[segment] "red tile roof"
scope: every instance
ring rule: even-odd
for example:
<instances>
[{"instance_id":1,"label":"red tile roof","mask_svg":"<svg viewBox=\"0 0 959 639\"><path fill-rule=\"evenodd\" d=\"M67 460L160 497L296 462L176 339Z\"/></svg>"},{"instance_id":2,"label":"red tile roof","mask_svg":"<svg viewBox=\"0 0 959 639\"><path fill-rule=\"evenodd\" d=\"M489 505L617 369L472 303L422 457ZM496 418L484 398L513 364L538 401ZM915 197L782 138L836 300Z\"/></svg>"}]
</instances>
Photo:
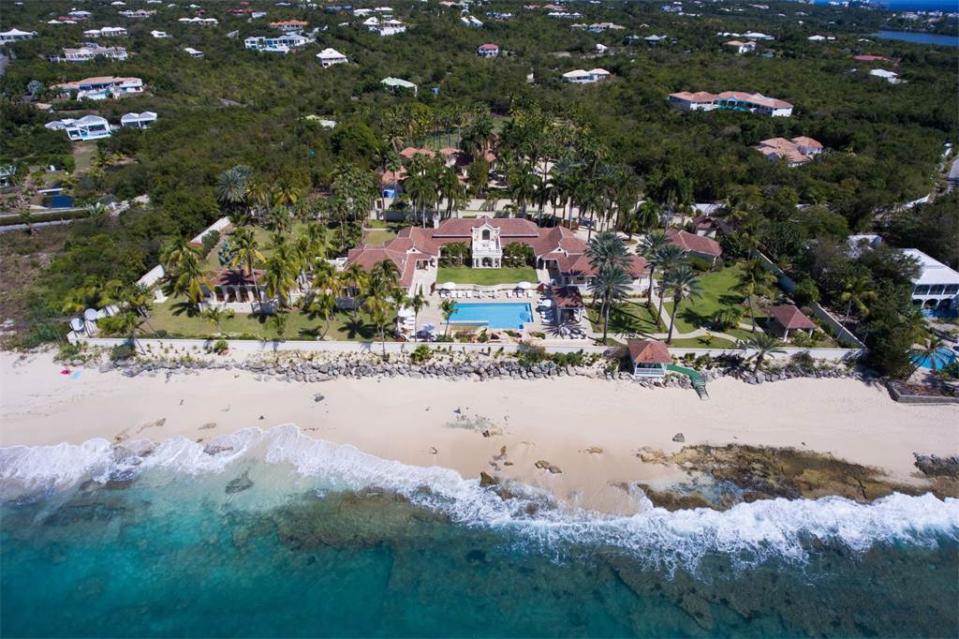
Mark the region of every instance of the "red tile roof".
<instances>
[{"instance_id":1,"label":"red tile roof","mask_svg":"<svg viewBox=\"0 0 959 639\"><path fill-rule=\"evenodd\" d=\"M692 252L713 257L718 257L722 255L722 249L720 244L714 239L690 233L683 230L669 229L666 234L671 243L679 247L685 252Z\"/></svg>"},{"instance_id":2,"label":"red tile roof","mask_svg":"<svg viewBox=\"0 0 959 639\"><path fill-rule=\"evenodd\" d=\"M788 304L784 305L780 305L769 308L767 312L769 317L775 321L786 330L800 329L815 329L816 325L794 305Z\"/></svg>"},{"instance_id":3,"label":"red tile roof","mask_svg":"<svg viewBox=\"0 0 959 639\"><path fill-rule=\"evenodd\" d=\"M435 156L435 152L430 149L413 147L407 147L399 152L399 155L406 159L411 159L417 155L425 155L431 158Z\"/></svg>"},{"instance_id":4,"label":"red tile roof","mask_svg":"<svg viewBox=\"0 0 959 639\"><path fill-rule=\"evenodd\" d=\"M471 238L472 229L487 224L500 230L501 238L506 239L512 237L539 237L541 229L530 220L519 218L492 218L484 216L475 219L451 218L441 223L432 233L433 238L445 238L456 237L466 239Z\"/></svg>"},{"instance_id":5,"label":"red tile roof","mask_svg":"<svg viewBox=\"0 0 959 639\"><path fill-rule=\"evenodd\" d=\"M627 341L627 345L631 359L635 363L652 363L667 364L671 362L671 356L666 344L658 340L646 339L640 340L632 339Z\"/></svg>"}]
</instances>

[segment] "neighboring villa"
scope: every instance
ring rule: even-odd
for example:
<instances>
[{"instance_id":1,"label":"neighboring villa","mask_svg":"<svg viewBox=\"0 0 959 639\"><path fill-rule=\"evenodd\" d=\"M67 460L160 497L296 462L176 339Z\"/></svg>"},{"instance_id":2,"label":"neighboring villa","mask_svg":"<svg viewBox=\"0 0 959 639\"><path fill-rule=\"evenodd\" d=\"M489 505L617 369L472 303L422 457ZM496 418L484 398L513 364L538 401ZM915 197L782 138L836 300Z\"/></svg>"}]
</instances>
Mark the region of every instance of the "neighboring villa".
<instances>
[{"instance_id":1,"label":"neighboring villa","mask_svg":"<svg viewBox=\"0 0 959 639\"><path fill-rule=\"evenodd\" d=\"M753 94L735 91L728 91L717 94L702 91L698 92L680 92L669 94L668 99L670 105L685 111L710 111L718 109L727 110L746 111L774 117L788 117L792 115L793 107L791 103L779 99L768 97L758 93Z\"/></svg>"},{"instance_id":2,"label":"neighboring villa","mask_svg":"<svg viewBox=\"0 0 959 639\"><path fill-rule=\"evenodd\" d=\"M9 43L28 40L32 39L38 35L36 31L28 32L14 28L4 32L0 32L0 44L4 44Z\"/></svg>"},{"instance_id":3,"label":"neighboring villa","mask_svg":"<svg viewBox=\"0 0 959 639\"><path fill-rule=\"evenodd\" d=\"M912 302L926 308L948 309L955 310L959 305L959 273L946 265L917 249L904 249L902 253L916 260L920 269L920 275L913 281Z\"/></svg>"},{"instance_id":4,"label":"neighboring villa","mask_svg":"<svg viewBox=\"0 0 959 639\"><path fill-rule=\"evenodd\" d=\"M118 12L118 15L128 18L133 19L142 19L154 16L157 12L154 10L144 10L126 10Z\"/></svg>"},{"instance_id":5,"label":"neighboring villa","mask_svg":"<svg viewBox=\"0 0 959 639\"><path fill-rule=\"evenodd\" d=\"M880 55L870 54L860 54L852 56L852 60L859 62L865 62L869 63L874 62L884 62L894 64L895 62L894 60L888 57Z\"/></svg>"},{"instance_id":6,"label":"neighboring villa","mask_svg":"<svg viewBox=\"0 0 959 639\"><path fill-rule=\"evenodd\" d=\"M732 40L724 43L723 45L734 49L737 55L742 55L755 52L756 46L756 42L752 41L746 41Z\"/></svg>"},{"instance_id":7,"label":"neighboring villa","mask_svg":"<svg viewBox=\"0 0 959 639\"><path fill-rule=\"evenodd\" d=\"M344 64L348 63L348 58L344 55L336 50L331 48L326 48L315 56L320 60L321 67L326 68L339 64Z\"/></svg>"},{"instance_id":8,"label":"neighboring villa","mask_svg":"<svg viewBox=\"0 0 959 639\"><path fill-rule=\"evenodd\" d=\"M168 39L173 37L166 33L167 32L156 30L149 32L153 38L158 39Z\"/></svg>"},{"instance_id":9,"label":"neighboring villa","mask_svg":"<svg viewBox=\"0 0 959 639\"><path fill-rule=\"evenodd\" d=\"M898 84L902 82L898 74L892 71L881 69L871 69L868 74L873 77L877 77L885 80L891 84Z\"/></svg>"},{"instance_id":10,"label":"neighboring villa","mask_svg":"<svg viewBox=\"0 0 959 639\"><path fill-rule=\"evenodd\" d=\"M126 37L128 34L127 29L120 27L104 27L100 29L93 29L84 31L84 37L95 38L104 37L108 38L115 37Z\"/></svg>"},{"instance_id":11,"label":"neighboring villa","mask_svg":"<svg viewBox=\"0 0 959 639\"><path fill-rule=\"evenodd\" d=\"M99 116L88 115L78 119L62 119L49 122L44 125L46 129L54 131L63 130L71 141L83 141L107 138L111 136L111 128L107 120Z\"/></svg>"},{"instance_id":12,"label":"neighboring villa","mask_svg":"<svg viewBox=\"0 0 959 639\"><path fill-rule=\"evenodd\" d=\"M670 229L666 231L666 235L670 242L681 249L684 253L696 258L701 259L711 264L715 264L722 254L722 249L720 243L711 238L682 230Z\"/></svg>"},{"instance_id":13,"label":"neighboring villa","mask_svg":"<svg viewBox=\"0 0 959 639\"><path fill-rule=\"evenodd\" d=\"M600 82L609 78L611 74L607 70L600 68L595 68L588 71L580 69L578 69L565 73L562 76L564 82L576 84L590 84Z\"/></svg>"},{"instance_id":14,"label":"neighboring villa","mask_svg":"<svg viewBox=\"0 0 959 639\"><path fill-rule=\"evenodd\" d=\"M255 36L244 39L244 45L247 50L253 50L262 52L281 53L288 53L290 50L308 45L311 40L299 34L286 34L281 36L271 37Z\"/></svg>"},{"instance_id":15,"label":"neighboring villa","mask_svg":"<svg viewBox=\"0 0 959 639\"><path fill-rule=\"evenodd\" d=\"M412 287L415 270L429 268L437 265L444 246L452 244L464 244L470 247L471 264L472 268L498 268L502 267L503 247L510 244L523 244L531 248L537 268L549 271L551 279L561 287L588 287L596 274L586 254L587 243L565 227L544 228L527 219L479 217L474 219L456 218L445 220L432 228L410 227L403 229L396 238L381 246L366 245L351 250L348 254L346 264L357 264L367 269L379 262L389 259L396 265L401 276L401 285L407 288ZM649 283L649 268L645 259L633 254L628 269L635 290L645 290Z\"/></svg>"},{"instance_id":16,"label":"neighboring villa","mask_svg":"<svg viewBox=\"0 0 959 639\"><path fill-rule=\"evenodd\" d=\"M460 21L466 26L470 28L482 28L484 25L482 21L471 15L460 16Z\"/></svg>"},{"instance_id":17,"label":"neighboring villa","mask_svg":"<svg viewBox=\"0 0 959 639\"><path fill-rule=\"evenodd\" d=\"M609 22L604 22L600 23L595 23L585 26L585 31L592 33L603 33L612 30L625 30L624 26Z\"/></svg>"},{"instance_id":18,"label":"neighboring villa","mask_svg":"<svg viewBox=\"0 0 959 639\"><path fill-rule=\"evenodd\" d=\"M125 61L128 57L127 50L123 47L103 47L95 43L85 43L77 48L64 48L62 57L56 59L57 62L82 62L91 61L99 57L119 61Z\"/></svg>"},{"instance_id":19,"label":"neighboring villa","mask_svg":"<svg viewBox=\"0 0 959 639\"><path fill-rule=\"evenodd\" d=\"M661 341L650 339L629 339L626 344L633 367L633 377L651 377L660 378L666 375L667 367L672 361L667 345Z\"/></svg>"},{"instance_id":20,"label":"neighboring villa","mask_svg":"<svg viewBox=\"0 0 959 639\"><path fill-rule=\"evenodd\" d=\"M499 45L492 43L486 43L479 46L476 52L479 57L486 58L493 58L498 57L500 50Z\"/></svg>"},{"instance_id":21,"label":"neighboring villa","mask_svg":"<svg viewBox=\"0 0 959 639\"><path fill-rule=\"evenodd\" d=\"M780 137L763 140L754 148L770 160L775 161L783 160L791 167L799 166L810 161L823 151L823 145L815 139L803 136L798 136L790 140Z\"/></svg>"},{"instance_id":22,"label":"neighboring villa","mask_svg":"<svg viewBox=\"0 0 959 639\"><path fill-rule=\"evenodd\" d=\"M368 31L377 33L381 36L385 37L406 32L406 25L400 21L395 19L385 19L381 21L375 17L370 17L362 23L367 27Z\"/></svg>"},{"instance_id":23,"label":"neighboring villa","mask_svg":"<svg viewBox=\"0 0 959 639\"><path fill-rule=\"evenodd\" d=\"M184 47L183 50L186 53L192 58L197 59L201 59L205 56L203 52L192 47Z\"/></svg>"},{"instance_id":24,"label":"neighboring villa","mask_svg":"<svg viewBox=\"0 0 959 639\"><path fill-rule=\"evenodd\" d=\"M418 88L416 84L402 79L391 77L386 77L380 83L393 90L412 90L415 96L418 92Z\"/></svg>"},{"instance_id":25,"label":"neighboring villa","mask_svg":"<svg viewBox=\"0 0 959 639\"><path fill-rule=\"evenodd\" d=\"M307 27L309 23L306 21L292 19L290 20L278 21L269 23L269 27L285 33L297 32L301 31Z\"/></svg>"},{"instance_id":26,"label":"neighboring villa","mask_svg":"<svg viewBox=\"0 0 959 639\"><path fill-rule=\"evenodd\" d=\"M158 118L156 112L146 111L147 112L137 113L133 112L125 114L121 117L121 126L125 128L130 128L147 129L155 123Z\"/></svg>"},{"instance_id":27,"label":"neighboring villa","mask_svg":"<svg viewBox=\"0 0 959 639\"><path fill-rule=\"evenodd\" d=\"M179 18L178 21L183 24L188 24L205 27L212 27L218 25L218 20L214 18L193 17L191 18Z\"/></svg>"},{"instance_id":28,"label":"neighboring villa","mask_svg":"<svg viewBox=\"0 0 959 639\"><path fill-rule=\"evenodd\" d=\"M104 100L110 98L118 98L124 95L142 93L144 89L142 79L134 77L99 76L76 81L51 85L53 89L58 89L66 95L75 95L76 99Z\"/></svg>"}]
</instances>

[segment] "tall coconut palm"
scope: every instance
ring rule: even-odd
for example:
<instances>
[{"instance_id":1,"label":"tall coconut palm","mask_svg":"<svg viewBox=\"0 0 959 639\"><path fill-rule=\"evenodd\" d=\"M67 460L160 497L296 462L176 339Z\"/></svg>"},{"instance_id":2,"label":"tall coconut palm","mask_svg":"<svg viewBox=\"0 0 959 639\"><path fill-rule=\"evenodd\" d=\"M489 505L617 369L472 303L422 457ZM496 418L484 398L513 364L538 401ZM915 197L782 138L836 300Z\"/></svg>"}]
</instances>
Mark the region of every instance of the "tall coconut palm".
<instances>
[{"instance_id":1,"label":"tall coconut palm","mask_svg":"<svg viewBox=\"0 0 959 639\"><path fill-rule=\"evenodd\" d=\"M701 289L698 277L689 265L684 264L671 271L666 284L671 291L673 306L670 316L670 322L667 343L671 343L677 311L683 301L700 297Z\"/></svg>"},{"instance_id":2,"label":"tall coconut palm","mask_svg":"<svg viewBox=\"0 0 959 639\"><path fill-rule=\"evenodd\" d=\"M445 219L451 218L454 210L461 209L466 206L467 200L467 190L464 184L460 181L458 172L454 166L444 168L441 175L439 183L439 191L442 199L446 201Z\"/></svg>"},{"instance_id":3,"label":"tall coconut palm","mask_svg":"<svg viewBox=\"0 0 959 639\"><path fill-rule=\"evenodd\" d=\"M367 283L369 294L384 297L391 291L399 286L400 275L399 270L394 262L390 260L382 260L373 266L370 271Z\"/></svg>"},{"instance_id":4,"label":"tall coconut palm","mask_svg":"<svg viewBox=\"0 0 959 639\"><path fill-rule=\"evenodd\" d=\"M217 337L218 336L222 335L222 324L224 320L231 319L235 316L234 310L213 306L211 306L203 311L203 317L215 327Z\"/></svg>"},{"instance_id":5,"label":"tall coconut palm","mask_svg":"<svg viewBox=\"0 0 959 639\"><path fill-rule=\"evenodd\" d=\"M264 280L265 291L268 297L277 301L279 308L287 308L290 294L296 285L295 267L281 253L275 252L267 260L265 265Z\"/></svg>"},{"instance_id":6,"label":"tall coconut palm","mask_svg":"<svg viewBox=\"0 0 959 639\"><path fill-rule=\"evenodd\" d=\"M456 309L456 301L449 299L441 301L440 307L441 313L446 325L444 332L444 338L448 335L450 320Z\"/></svg>"},{"instance_id":7,"label":"tall coconut palm","mask_svg":"<svg viewBox=\"0 0 959 639\"><path fill-rule=\"evenodd\" d=\"M656 269L663 265L662 259L663 257L662 250L671 243L663 231L658 230L647 234L644 238L640 247L640 252L650 266L650 276L649 286L647 292L647 303L651 305L651 297Z\"/></svg>"},{"instance_id":8,"label":"tall coconut palm","mask_svg":"<svg viewBox=\"0 0 959 639\"><path fill-rule=\"evenodd\" d=\"M320 339L324 340L330 329L331 322L336 313L336 296L328 291L319 291L307 298L304 309L307 314L312 317L316 317L324 321L324 328L320 335Z\"/></svg>"},{"instance_id":9,"label":"tall coconut palm","mask_svg":"<svg viewBox=\"0 0 959 639\"><path fill-rule=\"evenodd\" d=\"M624 269L614 264L603 267L593 278L590 288L594 298L602 300L600 312L603 320L603 336L602 340L605 344L607 338L610 313L615 303L625 298L629 291L631 283L631 279Z\"/></svg>"},{"instance_id":10,"label":"tall coconut palm","mask_svg":"<svg viewBox=\"0 0 959 639\"><path fill-rule=\"evenodd\" d=\"M409 298L408 305L414 312L414 326L417 326L418 313L422 311L425 308L429 306L429 302L422 290L421 286L414 295Z\"/></svg>"},{"instance_id":11,"label":"tall coconut palm","mask_svg":"<svg viewBox=\"0 0 959 639\"><path fill-rule=\"evenodd\" d=\"M877 299L877 294L870 278L862 275L856 275L846 279L843 283L843 289L839 296L839 300L846 303L846 309L845 314L847 318L849 317L854 307L861 318L868 314L869 307L869 303Z\"/></svg>"},{"instance_id":12,"label":"tall coconut palm","mask_svg":"<svg viewBox=\"0 0 959 639\"><path fill-rule=\"evenodd\" d=\"M396 315L396 311L393 305L389 302L387 298L377 294L373 294L365 299L364 303L364 307L370 319L380 336L382 347L382 354L385 360L386 355L385 346L385 336L386 328L392 324Z\"/></svg>"},{"instance_id":13,"label":"tall coconut palm","mask_svg":"<svg viewBox=\"0 0 959 639\"><path fill-rule=\"evenodd\" d=\"M784 344L780 340L773 336L762 332L751 334L746 340L741 340L738 344L738 348L754 350L754 372L759 370L764 360L767 355L782 353Z\"/></svg>"},{"instance_id":14,"label":"tall coconut palm","mask_svg":"<svg viewBox=\"0 0 959 639\"><path fill-rule=\"evenodd\" d=\"M231 257L230 263L231 267L245 266L248 274L253 281L256 298L260 302L260 293L255 268L256 264L264 262L265 258L259 249L259 244L253 228L248 226L244 226L236 229L230 237Z\"/></svg>"},{"instance_id":15,"label":"tall coconut palm","mask_svg":"<svg viewBox=\"0 0 959 639\"><path fill-rule=\"evenodd\" d=\"M518 162L507 171L507 183L510 195L521 214L525 219L527 212L528 204L535 197L537 186L537 179L533 172L533 168L529 163L523 162Z\"/></svg>"},{"instance_id":16,"label":"tall coconut palm","mask_svg":"<svg viewBox=\"0 0 959 639\"><path fill-rule=\"evenodd\" d=\"M591 238L587 245L586 254L594 270L599 271L605 268L617 267L625 270L631 261L625 243L614 231L603 231Z\"/></svg>"},{"instance_id":17,"label":"tall coconut palm","mask_svg":"<svg viewBox=\"0 0 959 639\"><path fill-rule=\"evenodd\" d=\"M248 201L250 179L253 173L249 166L237 165L220 174L217 180L216 191L217 198L225 209L231 212L235 212L241 209Z\"/></svg>"},{"instance_id":18,"label":"tall coconut palm","mask_svg":"<svg viewBox=\"0 0 959 639\"><path fill-rule=\"evenodd\" d=\"M751 259L745 263L740 273L735 289L746 297L751 321L751 332L756 332L754 301L756 297L760 297L768 294L774 284L774 277L757 259Z\"/></svg>"},{"instance_id":19,"label":"tall coconut palm","mask_svg":"<svg viewBox=\"0 0 959 639\"><path fill-rule=\"evenodd\" d=\"M203 274L198 251L181 238L167 243L161 249L160 260L165 272L166 286L173 296L185 296L194 306L199 305L202 299Z\"/></svg>"},{"instance_id":20,"label":"tall coconut palm","mask_svg":"<svg viewBox=\"0 0 959 639\"><path fill-rule=\"evenodd\" d=\"M661 317L664 300L667 294L667 281L674 270L687 265L686 257L683 251L676 245L669 243L660 250L658 254L658 258L662 272L660 297L657 312L657 320Z\"/></svg>"},{"instance_id":21,"label":"tall coconut palm","mask_svg":"<svg viewBox=\"0 0 959 639\"><path fill-rule=\"evenodd\" d=\"M662 217L662 213L658 204L651 199L646 199L638 208L634 216L637 225L641 232L646 233L658 225Z\"/></svg>"}]
</instances>

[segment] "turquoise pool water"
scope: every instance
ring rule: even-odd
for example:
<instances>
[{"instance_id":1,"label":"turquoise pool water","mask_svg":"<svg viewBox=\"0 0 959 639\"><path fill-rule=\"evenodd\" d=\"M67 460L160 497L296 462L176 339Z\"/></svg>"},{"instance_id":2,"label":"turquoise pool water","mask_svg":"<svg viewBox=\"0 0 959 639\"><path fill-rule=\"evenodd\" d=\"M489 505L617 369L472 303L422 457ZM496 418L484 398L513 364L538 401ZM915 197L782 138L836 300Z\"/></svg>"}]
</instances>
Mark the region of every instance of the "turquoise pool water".
<instances>
[{"instance_id":1,"label":"turquoise pool water","mask_svg":"<svg viewBox=\"0 0 959 639\"><path fill-rule=\"evenodd\" d=\"M956 353L947 347L942 347L937 350L933 356L922 356L917 354L912 357L913 363L920 367L929 369L933 368L933 357L935 361L935 367L937 370L942 368L956 360Z\"/></svg>"},{"instance_id":2,"label":"turquoise pool water","mask_svg":"<svg viewBox=\"0 0 959 639\"><path fill-rule=\"evenodd\" d=\"M450 318L450 322L457 322L474 324L485 323L489 328L508 329L521 329L524 324L532 321L532 311L529 303L463 303L457 302L456 307Z\"/></svg>"}]
</instances>

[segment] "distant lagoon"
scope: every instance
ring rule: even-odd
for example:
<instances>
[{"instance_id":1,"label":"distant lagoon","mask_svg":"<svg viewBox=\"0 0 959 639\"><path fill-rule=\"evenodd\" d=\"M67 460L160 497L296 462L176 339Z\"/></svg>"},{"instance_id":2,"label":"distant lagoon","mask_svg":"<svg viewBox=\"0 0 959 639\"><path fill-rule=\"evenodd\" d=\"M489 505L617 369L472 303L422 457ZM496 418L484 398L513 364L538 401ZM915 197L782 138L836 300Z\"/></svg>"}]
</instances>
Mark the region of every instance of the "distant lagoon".
<instances>
[{"instance_id":1,"label":"distant lagoon","mask_svg":"<svg viewBox=\"0 0 959 639\"><path fill-rule=\"evenodd\" d=\"M882 30L872 35L885 40L894 40L920 44L927 44L939 46L954 47L959 47L959 36L915 32L899 31L888 31Z\"/></svg>"}]
</instances>

